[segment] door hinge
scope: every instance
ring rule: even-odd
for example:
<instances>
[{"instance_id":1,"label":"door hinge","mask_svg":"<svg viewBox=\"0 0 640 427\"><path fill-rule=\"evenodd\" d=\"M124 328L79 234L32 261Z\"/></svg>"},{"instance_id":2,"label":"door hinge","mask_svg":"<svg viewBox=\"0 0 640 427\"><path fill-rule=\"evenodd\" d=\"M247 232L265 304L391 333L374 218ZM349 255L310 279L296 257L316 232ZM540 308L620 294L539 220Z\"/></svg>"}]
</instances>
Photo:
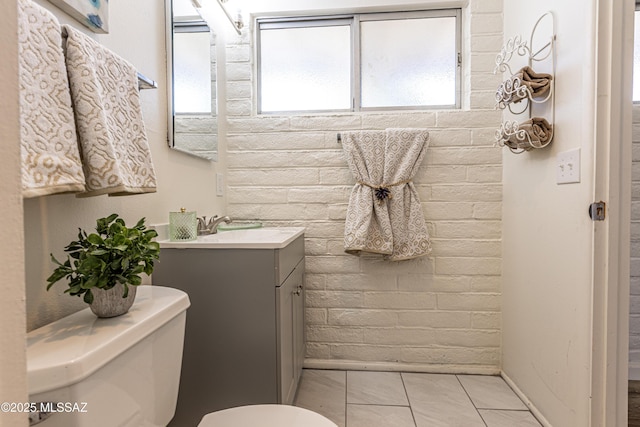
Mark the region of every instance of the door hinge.
<instances>
[{"instance_id":1,"label":"door hinge","mask_svg":"<svg viewBox=\"0 0 640 427\"><path fill-rule=\"evenodd\" d=\"M592 203L589 207L589 214L590 218L594 221L601 221L605 220L606 212L606 204L602 201Z\"/></svg>"}]
</instances>

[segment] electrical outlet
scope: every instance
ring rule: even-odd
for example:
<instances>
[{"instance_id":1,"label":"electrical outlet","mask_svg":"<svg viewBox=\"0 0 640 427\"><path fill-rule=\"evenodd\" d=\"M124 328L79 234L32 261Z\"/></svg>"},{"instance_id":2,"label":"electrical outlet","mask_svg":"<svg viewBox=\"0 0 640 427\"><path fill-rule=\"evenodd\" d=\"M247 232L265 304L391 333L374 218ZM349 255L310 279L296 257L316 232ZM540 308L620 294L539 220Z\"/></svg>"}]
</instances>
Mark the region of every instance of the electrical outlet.
<instances>
[{"instance_id":1,"label":"electrical outlet","mask_svg":"<svg viewBox=\"0 0 640 427\"><path fill-rule=\"evenodd\" d=\"M557 184L580 183L580 147L575 149L570 150L563 152L557 154L557 165L556 170L557 174Z\"/></svg>"},{"instance_id":2,"label":"electrical outlet","mask_svg":"<svg viewBox=\"0 0 640 427\"><path fill-rule=\"evenodd\" d=\"M216 196L223 196L224 194L224 177L223 173L216 173Z\"/></svg>"}]
</instances>

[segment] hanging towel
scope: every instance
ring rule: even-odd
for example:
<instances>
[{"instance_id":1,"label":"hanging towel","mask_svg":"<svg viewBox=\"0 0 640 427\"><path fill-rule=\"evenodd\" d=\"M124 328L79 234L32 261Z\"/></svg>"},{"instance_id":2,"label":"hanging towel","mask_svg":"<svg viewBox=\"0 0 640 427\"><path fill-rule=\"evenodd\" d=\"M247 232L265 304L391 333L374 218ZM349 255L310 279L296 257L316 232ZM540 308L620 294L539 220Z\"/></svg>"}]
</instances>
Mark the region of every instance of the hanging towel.
<instances>
[{"instance_id":1,"label":"hanging towel","mask_svg":"<svg viewBox=\"0 0 640 427\"><path fill-rule=\"evenodd\" d=\"M429 254L431 247L427 228L417 192L412 181L425 155L429 136L427 130L417 129L388 129L384 131L361 131L341 133L343 149L350 169L356 181L350 196L345 224L344 243L346 252L357 256L364 252L381 254L387 259L395 261L414 258Z\"/></svg>"},{"instance_id":2,"label":"hanging towel","mask_svg":"<svg viewBox=\"0 0 640 427\"><path fill-rule=\"evenodd\" d=\"M534 117L519 124L517 131L510 130L509 132L503 132L502 139L504 144L512 149L523 149L528 151L534 148L540 148L547 145L550 141L553 135L553 129L551 124L545 119L541 117Z\"/></svg>"},{"instance_id":3,"label":"hanging towel","mask_svg":"<svg viewBox=\"0 0 640 427\"><path fill-rule=\"evenodd\" d=\"M547 97L551 88L552 75L544 73L536 73L531 67L525 66L507 80L500 85L496 93L496 99L498 108L504 109L510 103L516 103L525 98L542 98Z\"/></svg>"},{"instance_id":4,"label":"hanging towel","mask_svg":"<svg viewBox=\"0 0 640 427\"><path fill-rule=\"evenodd\" d=\"M131 64L89 37L69 26L63 25L63 34L66 38L66 61L86 180L87 191L79 196L83 197L103 194L120 195L156 192L156 179L142 115L138 87L137 71Z\"/></svg>"},{"instance_id":5,"label":"hanging towel","mask_svg":"<svg viewBox=\"0 0 640 427\"><path fill-rule=\"evenodd\" d=\"M26 198L66 192L79 192L85 189L85 181L80 156L62 47L61 30L59 22L50 12L28 0L18 0L19 14L18 30L19 38L19 77L22 174L22 194Z\"/></svg>"}]
</instances>

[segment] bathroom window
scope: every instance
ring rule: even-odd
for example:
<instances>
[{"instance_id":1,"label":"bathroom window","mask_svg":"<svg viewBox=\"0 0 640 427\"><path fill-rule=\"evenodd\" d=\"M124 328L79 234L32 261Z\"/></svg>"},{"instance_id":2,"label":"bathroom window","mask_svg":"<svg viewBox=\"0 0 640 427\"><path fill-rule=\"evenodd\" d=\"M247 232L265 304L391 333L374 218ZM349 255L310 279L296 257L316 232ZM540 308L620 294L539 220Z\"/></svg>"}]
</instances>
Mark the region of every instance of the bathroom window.
<instances>
[{"instance_id":1,"label":"bathroom window","mask_svg":"<svg viewBox=\"0 0 640 427\"><path fill-rule=\"evenodd\" d=\"M194 22L174 22L173 47L174 104L175 114L212 113L212 61L211 57L212 41L212 34L208 25L203 21Z\"/></svg>"},{"instance_id":2,"label":"bathroom window","mask_svg":"<svg viewBox=\"0 0 640 427\"><path fill-rule=\"evenodd\" d=\"M389 110L439 108L460 108L460 9L448 10L366 14L326 17L269 19L258 20L258 113Z\"/></svg>"}]
</instances>

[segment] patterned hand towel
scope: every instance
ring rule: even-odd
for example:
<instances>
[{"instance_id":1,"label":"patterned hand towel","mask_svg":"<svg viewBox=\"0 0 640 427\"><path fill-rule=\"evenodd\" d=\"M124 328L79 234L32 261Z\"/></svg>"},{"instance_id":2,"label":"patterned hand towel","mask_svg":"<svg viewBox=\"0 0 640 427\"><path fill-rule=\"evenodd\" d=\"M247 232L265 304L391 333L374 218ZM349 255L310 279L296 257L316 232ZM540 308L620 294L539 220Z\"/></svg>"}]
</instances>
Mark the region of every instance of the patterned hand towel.
<instances>
[{"instance_id":1,"label":"patterned hand towel","mask_svg":"<svg viewBox=\"0 0 640 427\"><path fill-rule=\"evenodd\" d=\"M22 178L23 196L27 198L65 192L79 192L85 189L85 180L82 168L61 41L61 30L59 22L50 12L28 0L19 0L19 20L18 24L19 40L19 66Z\"/></svg>"},{"instance_id":2,"label":"patterned hand towel","mask_svg":"<svg viewBox=\"0 0 640 427\"><path fill-rule=\"evenodd\" d=\"M387 259L395 261L415 258L429 254L431 249L429 235L417 192L412 181L425 155L429 136L427 130L415 129L388 129L384 131L362 131L342 133L343 149L350 169L356 181L350 197L345 225L345 252L358 255L364 252L381 254Z\"/></svg>"},{"instance_id":3,"label":"patterned hand towel","mask_svg":"<svg viewBox=\"0 0 640 427\"><path fill-rule=\"evenodd\" d=\"M156 192L156 179L142 115L138 87L137 71L130 63L82 33L64 24L63 34L66 38L66 61L86 180L87 192L79 195L83 197L103 194L120 195Z\"/></svg>"}]
</instances>

